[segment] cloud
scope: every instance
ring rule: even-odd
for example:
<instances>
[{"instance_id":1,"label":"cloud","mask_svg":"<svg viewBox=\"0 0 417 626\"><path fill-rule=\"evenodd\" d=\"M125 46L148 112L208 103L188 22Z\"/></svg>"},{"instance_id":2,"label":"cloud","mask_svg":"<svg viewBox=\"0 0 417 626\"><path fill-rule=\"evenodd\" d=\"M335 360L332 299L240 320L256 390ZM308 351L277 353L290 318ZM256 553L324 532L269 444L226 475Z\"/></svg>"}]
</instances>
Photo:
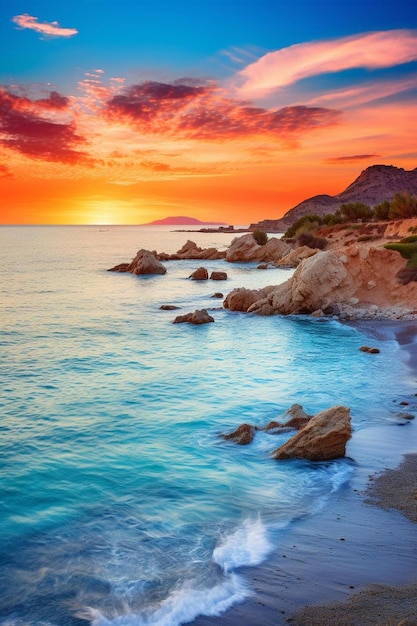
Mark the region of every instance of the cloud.
<instances>
[{"instance_id":1,"label":"cloud","mask_svg":"<svg viewBox=\"0 0 417 626\"><path fill-rule=\"evenodd\" d=\"M66 99L55 92L51 92L50 97L45 99L32 101L25 97L18 96L4 89L0 89L0 145L6 148L12 149L33 158L71 164L89 161L86 153L75 149L79 145L86 143L84 138L77 134L73 122L59 123L37 113L37 108L46 109L59 109L63 106Z\"/></svg>"},{"instance_id":2,"label":"cloud","mask_svg":"<svg viewBox=\"0 0 417 626\"><path fill-rule=\"evenodd\" d=\"M232 99L222 90L213 83L198 85L186 82L164 83L147 81L130 87L123 92L110 98L104 108L105 115L110 122L125 122L144 134L161 134L191 139L218 140L265 135L279 139L296 135L317 127L332 126L340 120L340 112L330 109L317 107L295 106L272 110L251 106L246 102Z\"/></svg>"},{"instance_id":3,"label":"cloud","mask_svg":"<svg viewBox=\"0 0 417 626\"><path fill-rule=\"evenodd\" d=\"M355 68L375 69L389 67L417 60L417 30L402 30L366 33L332 40L298 44L269 53L265 55L236 74L236 92L243 97L263 96L275 90L289 85L308 77Z\"/></svg>"},{"instance_id":4,"label":"cloud","mask_svg":"<svg viewBox=\"0 0 417 626\"><path fill-rule=\"evenodd\" d=\"M381 154L360 154L358 155L353 155L337 157L329 158L325 160L326 163L333 164L338 164L348 162L354 162L372 159L381 157Z\"/></svg>"},{"instance_id":5,"label":"cloud","mask_svg":"<svg viewBox=\"0 0 417 626\"><path fill-rule=\"evenodd\" d=\"M53 37L70 37L75 35L79 32L73 28L64 28L59 26L58 22L54 21L50 23L46 22L38 22L38 18L27 14L23 14L12 17L12 21L23 29L28 29Z\"/></svg>"},{"instance_id":6,"label":"cloud","mask_svg":"<svg viewBox=\"0 0 417 626\"><path fill-rule=\"evenodd\" d=\"M6 165L0 164L0 179L12 179L13 177L12 173Z\"/></svg>"}]
</instances>

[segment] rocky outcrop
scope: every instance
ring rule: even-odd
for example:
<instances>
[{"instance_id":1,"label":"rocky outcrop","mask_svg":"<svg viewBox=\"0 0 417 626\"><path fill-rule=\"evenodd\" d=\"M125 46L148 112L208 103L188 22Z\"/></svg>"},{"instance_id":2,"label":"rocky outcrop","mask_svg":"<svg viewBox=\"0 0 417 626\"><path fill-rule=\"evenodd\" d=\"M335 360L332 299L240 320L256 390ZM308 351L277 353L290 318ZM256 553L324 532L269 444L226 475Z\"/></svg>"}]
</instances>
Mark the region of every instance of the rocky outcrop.
<instances>
[{"instance_id":1,"label":"rocky outcrop","mask_svg":"<svg viewBox=\"0 0 417 626\"><path fill-rule=\"evenodd\" d=\"M156 253L157 258L162 261L173 260L182 260L186 259L193 260L199 259L204 260L213 260L224 259L226 255L226 251L220 251L215 248L208 248L204 249L196 245L196 243L188 239L187 241L178 252L173 254L163 253Z\"/></svg>"},{"instance_id":2,"label":"rocky outcrop","mask_svg":"<svg viewBox=\"0 0 417 626\"><path fill-rule=\"evenodd\" d=\"M208 280L208 272L206 268L202 267L200 267L192 273L189 277L190 279L195 280Z\"/></svg>"},{"instance_id":3,"label":"rocky outcrop","mask_svg":"<svg viewBox=\"0 0 417 626\"><path fill-rule=\"evenodd\" d=\"M231 262L264 262L277 261L292 250L289 245L280 239L274 238L270 238L265 245L258 245L251 232L238 238L234 238L226 252L226 261Z\"/></svg>"},{"instance_id":4,"label":"rocky outcrop","mask_svg":"<svg viewBox=\"0 0 417 626\"><path fill-rule=\"evenodd\" d=\"M107 271L125 272L129 272L137 275L166 274L166 269L159 260L155 257L154 253L144 249L140 249L133 260L129 263L120 264Z\"/></svg>"},{"instance_id":5,"label":"rocky outcrop","mask_svg":"<svg viewBox=\"0 0 417 626\"><path fill-rule=\"evenodd\" d=\"M231 440L240 445L247 445L251 443L253 439L254 435L254 428L252 425L244 423L239 426L232 432L228 434L222 434L221 436L226 440Z\"/></svg>"},{"instance_id":6,"label":"rocky outcrop","mask_svg":"<svg viewBox=\"0 0 417 626\"><path fill-rule=\"evenodd\" d=\"M181 323L188 323L192 324L197 325L214 322L214 318L208 314L206 308L201 310L196 310L187 314L176 317L173 322L174 324Z\"/></svg>"},{"instance_id":7,"label":"rocky outcrop","mask_svg":"<svg viewBox=\"0 0 417 626\"><path fill-rule=\"evenodd\" d=\"M345 456L347 442L351 436L351 421L349 409L343 406L336 406L320 412L310 419L307 424L285 443L274 451L272 455L277 460L294 458L305 459L312 461L325 461L340 458Z\"/></svg>"},{"instance_id":8,"label":"rocky outcrop","mask_svg":"<svg viewBox=\"0 0 417 626\"><path fill-rule=\"evenodd\" d=\"M256 313L261 315L309 313L335 315L343 319L383 318L392 319L402 318L409 319L417 316L417 282L401 285L397 278L397 273L405 263L399 254L393 251L355 243L350 246L327 251L320 251L301 262L290 279L278 286L249 291L233 290L224 301L225 308Z\"/></svg>"}]
</instances>

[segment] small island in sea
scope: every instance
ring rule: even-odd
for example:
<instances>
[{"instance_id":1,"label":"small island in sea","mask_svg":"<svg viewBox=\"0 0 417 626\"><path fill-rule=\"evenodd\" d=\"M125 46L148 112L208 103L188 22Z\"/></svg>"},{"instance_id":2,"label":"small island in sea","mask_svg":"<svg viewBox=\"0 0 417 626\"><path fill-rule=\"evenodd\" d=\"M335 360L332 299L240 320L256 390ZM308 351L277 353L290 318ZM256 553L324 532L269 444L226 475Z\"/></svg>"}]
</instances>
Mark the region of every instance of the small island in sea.
<instances>
[{"instance_id":1,"label":"small island in sea","mask_svg":"<svg viewBox=\"0 0 417 626\"><path fill-rule=\"evenodd\" d=\"M213 221L208 222L202 221L196 218L187 216L169 216L162 219L155 220L149 223L141 224L143 226L169 226L173 225L204 226L226 226L226 223Z\"/></svg>"}]
</instances>

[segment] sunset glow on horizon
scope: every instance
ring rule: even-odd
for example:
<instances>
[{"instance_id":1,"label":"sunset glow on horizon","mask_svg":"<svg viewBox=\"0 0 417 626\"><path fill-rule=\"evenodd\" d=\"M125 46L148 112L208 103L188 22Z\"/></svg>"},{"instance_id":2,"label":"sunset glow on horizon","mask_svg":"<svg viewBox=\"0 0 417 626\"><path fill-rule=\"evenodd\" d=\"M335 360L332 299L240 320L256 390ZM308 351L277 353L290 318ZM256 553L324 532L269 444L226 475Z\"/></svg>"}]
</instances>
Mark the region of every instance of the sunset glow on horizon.
<instances>
[{"instance_id":1,"label":"sunset glow on horizon","mask_svg":"<svg viewBox=\"0 0 417 626\"><path fill-rule=\"evenodd\" d=\"M184 0L175 6L165 0L152 4L125 3L121 8L96 0L59 8L50 1L6 2L0 8L0 40L4 48L0 63L0 224L138 224L173 215L189 215L201 220L243 225L267 218L278 218L302 200L316 194L340 194L367 166L381 163L410 170L417 167L415 132L417 116L417 18L411 2L400 0L394 6L378 8L375 2L351 2L349 10L331 9L323 2L300 1L292 11L269 2L231 1L226 8L216 0L206 9Z\"/></svg>"}]
</instances>

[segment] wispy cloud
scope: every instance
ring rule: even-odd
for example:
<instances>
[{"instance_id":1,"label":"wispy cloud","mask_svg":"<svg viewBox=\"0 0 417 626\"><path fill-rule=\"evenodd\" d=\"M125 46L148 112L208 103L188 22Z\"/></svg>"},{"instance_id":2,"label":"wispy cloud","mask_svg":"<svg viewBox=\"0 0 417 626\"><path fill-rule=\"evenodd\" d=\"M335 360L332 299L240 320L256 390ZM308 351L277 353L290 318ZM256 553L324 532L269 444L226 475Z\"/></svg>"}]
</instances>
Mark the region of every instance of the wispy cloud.
<instances>
[{"instance_id":1,"label":"wispy cloud","mask_svg":"<svg viewBox=\"0 0 417 626\"><path fill-rule=\"evenodd\" d=\"M39 22L37 17L32 16L28 14L23 14L12 17L12 21L23 29L29 29L51 37L63 37L67 38L75 35L79 32L73 28L66 28L60 27L57 21L50 22Z\"/></svg>"},{"instance_id":2,"label":"wispy cloud","mask_svg":"<svg viewBox=\"0 0 417 626\"><path fill-rule=\"evenodd\" d=\"M417 30L401 30L367 33L331 40L298 44L268 53L236 74L236 86L238 94L243 97L252 97L263 96L275 90L289 85L308 77L355 68L375 69L395 66L417 60Z\"/></svg>"},{"instance_id":3,"label":"wispy cloud","mask_svg":"<svg viewBox=\"0 0 417 626\"><path fill-rule=\"evenodd\" d=\"M325 160L326 163L333 164L342 164L348 162L348 163L353 162L357 162L381 157L381 154L357 154L359 155L354 155L335 157L329 158Z\"/></svg>"},{"instance_id":4,"label":"wispy cloud","mask_svg":"<svg viewBox=\"0 0 417 626\"><path fill-rule=\"evenodd\" d=\"M128 88L121 94L115 95L107 102L105 113L109 121L127 123L142 133L151 134L161 134L199 140L214 141L254 136L270 135L278 139L296 135L318 127L326 127L338 123L340 116L339 112L328 108L295 106L272 110L251 106L244 102L230 98L225 92L212 83L199 85L176 82L172 84L148 81Z\"/></svg>"}]
</instances>

